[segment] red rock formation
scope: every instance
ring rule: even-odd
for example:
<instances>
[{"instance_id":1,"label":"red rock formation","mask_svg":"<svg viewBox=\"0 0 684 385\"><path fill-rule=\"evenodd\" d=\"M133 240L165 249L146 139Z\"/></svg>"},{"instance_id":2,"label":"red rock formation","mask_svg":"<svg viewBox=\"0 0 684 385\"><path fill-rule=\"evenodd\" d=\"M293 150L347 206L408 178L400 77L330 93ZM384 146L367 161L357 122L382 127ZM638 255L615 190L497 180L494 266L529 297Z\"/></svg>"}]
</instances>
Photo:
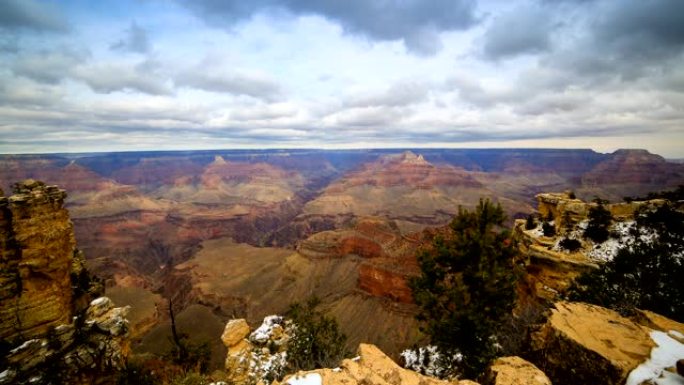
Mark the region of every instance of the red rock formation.
<instances>
[{"instance_id":1,"label":"red rock formation","mask_svg":"<svg viewBox=\"0 0 684 385\"><path fill-rule=\"evenodd\" d=\"M449 186L482 187L482 185L465 170L450 166L436 166L429 163L421 156L408 151L399 155L390 155L382 158L376 162L366 164L356 171L350 173L340 180L326 189L326 192L340 192L351 187L365 185L384 187L403 186L410 186L420 189L429 189L435 186Z\"/></svg>"},{"instance_id":2,"label":"red rock formation","mask_svg":"<svg viewBox=\"0 0 684 385\"><path fill-rule=\"evenodd\" d=\"M403 274L394 270L389 269L385 269L378 265L368 263L360 265L359 272L359 288L369 294L378 297L385 297L397 302L409 304L413 302L412 292L408 285L407 279L409 274Z\"/></svg>"},{"instance_id":3,"label":"red rock formation","mask_svg":"<svg viewBox=\"0 0 684 385\"><path fill-rule=\"evenodd\" d=\"M417 274L418 269L415 257L415 252L422 242L422 238L419 234L402 235L394 223L384 218L360 218L351 229L320 232L301 242L298 247L298 251L306 257L316 259L335 258L344 258L351 255L359 256L366 260L359 265L357 287L371 296L388 298L393 301L408 304L412 303L411 291L407 283L408 277Z\"/></svg>"},{"instance_id":4,"label":"red rock formation","mask_svg":"<svg viewBox=\"0 0 684 385\"><path fill-rule=\"evenodd\" d=\"M593 169L582 176L582 184L590 186L613 184L622 184L669 185L675 186L680 183L684 182L684 166L666 161L663 157L650 153L646 150L618 150L612 154L610 158L596 165ZM631 192L626 190L626 195Z\"/></svg>"}]
</instances>

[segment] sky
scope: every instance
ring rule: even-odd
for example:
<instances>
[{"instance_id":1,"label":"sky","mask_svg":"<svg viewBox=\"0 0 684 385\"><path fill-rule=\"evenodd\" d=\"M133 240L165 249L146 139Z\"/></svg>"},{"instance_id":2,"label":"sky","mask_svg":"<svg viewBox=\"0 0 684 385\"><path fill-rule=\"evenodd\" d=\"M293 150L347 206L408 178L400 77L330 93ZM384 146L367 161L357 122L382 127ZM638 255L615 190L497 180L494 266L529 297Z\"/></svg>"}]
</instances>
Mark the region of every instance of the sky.
<instances>
[{"instance_id":1,"label":"sky","mask_svg":"<svg viewBox=\"0 0 684 385\"><path fill-rule=\"evenodd\" d=\"M590 148L604 153L623 148L643 148L670 158L684 158L684 0L663 0L176 0L0 0L0 153L25 153L239 148L519 147Z\"/></svg>"}]
</instances>

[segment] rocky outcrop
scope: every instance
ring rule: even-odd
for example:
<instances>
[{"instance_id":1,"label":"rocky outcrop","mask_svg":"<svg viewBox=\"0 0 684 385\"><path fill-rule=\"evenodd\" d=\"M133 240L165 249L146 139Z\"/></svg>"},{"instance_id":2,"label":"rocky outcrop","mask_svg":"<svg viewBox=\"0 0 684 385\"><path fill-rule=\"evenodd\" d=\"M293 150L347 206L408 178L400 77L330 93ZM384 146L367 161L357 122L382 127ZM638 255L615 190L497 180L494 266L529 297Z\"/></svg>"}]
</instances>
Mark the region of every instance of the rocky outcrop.
<instances>
[{"instance_id":1,"label":"rocky outcrop","mask_svg":"<svg viewBox=\"0 0 684 385\"><path fill-rule=\"evenodd\" d=\"M0 338L9 341L17 339L29 339L43 334L60 324L68 324L73 314L74 296L72 289L72 277L74 256L76 252L73 228L67 211L64 207L65 192L55 186L47 186L31 179L15 185L15 194L9 197L0 197L0 305Z\"/></svg>"},{"instance_id":2,"label":"rocky outcrop","mask_svg":"<svg viewBox=\"0 0 684 385\"><path fill-rule=\"evenodd\" d=\"M551 385L551 381L544 373L531 363L517 356L512 356L508 357L503 357L499 358L492 363L488 369L485 378L484 385Z\"/></svg>"},{"instance_id":3,"label":"rocky outcrop","mask_svg":"<svg viewBox=\"0 0 684 385\"><path fill-rule=\"evenodd\" d=\"M659 199L609 204L603 206L609 212L613 220L609 228L612 237L602 243L595 243L582 235L589 221L588 216L591 209L597 207L597 203L589 203L575 198L571 192L563 193L543 193L536 196L538 203L538 220L534 228L526 229L526 220L517 220L514 225L514 235L518 242L521 254L525 258L527 273L524 282L535 297L553 301L557 300L580 274L595 270L601 263L613 258L620 248L634 242L634 236L629 230L634 227L635 214L644 209L653 209L664 204L665 200ZM542 224L543 220L555 226L555 235L545 237ZM564 249L562 241L567 238L577 241L578 248L571 250Z\"/></svg>"},{"instance_id":4,"label":"rocky outcrop","mask_svg":"<svg viewBox=\"0 0 684 385\"><path fill-rule=\"evenodd\" d=\"M568 192L562 193L543 193L536 195L539 216L543 219L548 219L553 220L557 231L567 227L566 219L571 221L570 225L576 225L582 221L587 220L590 209L598 205L595 203L589 203L573 197L573 193ZM658 207L666 202L660 199L653 200L625 202L606 204L605 207L611 214L614 219L618 221L634 220L634 214L639 210L645 207Z\"/></svg>"},{"instance_id":5,"label":"rocky outcrop","mask_svg":"<svg viewBox=\"0 0 684 385\"><path fill-rule=\"evenodd\" d=\"M297 250L300 254L312 259L341 258L352 256L357 256L363 259L358 270L358 288L364 292L376 297L388 298L394 301L407 304L412 303L411 291L407 283L408 277L418 274L418 269L415 254L426 235L421 233L402 234L395 221L377 217L365 217L357 219L351 227L346 229L320 232L299 243Z\"/></svg>"},{"instance_id":6,"label":"rocky outcrop","mask_svg":"<svg viewBox=\"0 0 684 385\"><path fill-rule=\"evenodd\" d=\"M105 297L89 300L102 292L102 286L85 268L84 256L76 247L72 225L67 211L64 207L65 191L30 179L15 185L13 196L0 198L0 317L0 384L38 384L59 383L82 384L109 384L114 382L115 375L125 364L128 350L126 308L115 308L111 300Z\"/></svg>"},{"instance_id":7,"label":"rocky outcrop","mask_svg":"<svg viewBox=\"0 0 684 385\"><path fill-rule=\"evenodd\" d=\"M305 384L312 385L476 385L478 384L468 380L460 381L447 381L429 377L407 369L403 369L376 347L368 344L360 344L358 350L356 358L343 360L338 368L330 369L320 369L294 374L283 379L282 384L295 385Z\"/></svg>"},{"instance_id":8,"label":"rocky outcrop","mask_svg":"<svg viewBox=\"0 0 684 385\"><path fill-rule=\"evenodd\" d=\"M128 308L116 308L108 297L100 297L90 303L85 313L75 318L71 323L61 324L50 329L44 336L28 340L9 351L2 361L0 384L50 384L57 383L80 384L115 384L119 372L124 368L129 351L127 332L128 323L126 319Z\"/></svg>"},{"instance_id":9,"label":"rocky outcrop","mask_svg":"<svg viewBox=\"0 0 684 385\"><path fill-rule=\"evenodd\" d=\"M555 385L572 384L623 384L632 370L649 358L652 349L655 345L648 333L648 329L610 310L592 304L559 302L542 328L532 335L532 347L536 354L534 362L547 374Z\"/></svg>"},{"instance_id":10,"label":"rocky outcrop","mask_svg":"<svg viewBox=\"0 0 684 385\"><path fill-rule=\"evenodd\" d=\"M253 384L259 382L266 383L282 375L286 362L287 355L286 351L291 331L283 317L273 315L265 318L261 326L250 334L250 327L244 319L234 319L227 323L221 338L227 350L225 367L230 383L235 384Z\"/></svg>"},{"instance_id":11,"label":"rocky outcrop","mask_svg":"<svg viewBox=\"0 0 684 385\"><path fill-rule=\"evenodd\" d=\"M403 220L416 224L429 225L444 224L456 213L459 205L473 206L482 195L491 195L489 190L469 172L459 168L443 164L437 165L428 162L421 156L408 151L402 154L385 155L372 162L363 165L327 186L320 195L306 204L303 209L303 214L309 216L329 216L352 215L357 217L376 216Z\"/></svg>"}]
</instances>

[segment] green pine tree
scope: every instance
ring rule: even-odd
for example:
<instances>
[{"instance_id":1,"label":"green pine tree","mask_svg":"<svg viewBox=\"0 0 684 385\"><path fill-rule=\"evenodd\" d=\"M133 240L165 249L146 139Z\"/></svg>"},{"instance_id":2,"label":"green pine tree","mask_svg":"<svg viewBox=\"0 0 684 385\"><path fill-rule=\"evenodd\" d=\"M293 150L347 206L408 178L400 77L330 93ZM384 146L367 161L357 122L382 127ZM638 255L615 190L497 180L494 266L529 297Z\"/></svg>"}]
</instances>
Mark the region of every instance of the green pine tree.
<instances>
[{"instance_id":1,"label":"green pine tree","mask_svg":"<svg viewBox=\"0 0 684 385\"><path fill-rule=\"evenodd\" d=\"M584 232L583 236L590 239L596 243L603 243L609 238L609 231L608 229L612 221L612 217L609 211L603 206L608 202L597 197L593 200L597 205L589 209L588 217L589 222Z\"/></svg>"},{"instance_id":2,"label":"green pine tree","mask_svg":"<svg viewBox=\"0 0 684 385\"><path fill-rule=\"evenodd\" d=\"M448 235L435 237L431 246L417 255L422 274L410 281L415 301L420 307L418 319L423 324L422 329L446 359L444 363L448 368L445 376L463 375L471 379L480 374L497 354L497 329L511 313L515 302L515 288L517 276L514 260L517 250L511 239L509 231L504 228L505 215L500 205L481 199L474 212L459 207L459 212L450 224Z\"/></svg>"}]
</instances>

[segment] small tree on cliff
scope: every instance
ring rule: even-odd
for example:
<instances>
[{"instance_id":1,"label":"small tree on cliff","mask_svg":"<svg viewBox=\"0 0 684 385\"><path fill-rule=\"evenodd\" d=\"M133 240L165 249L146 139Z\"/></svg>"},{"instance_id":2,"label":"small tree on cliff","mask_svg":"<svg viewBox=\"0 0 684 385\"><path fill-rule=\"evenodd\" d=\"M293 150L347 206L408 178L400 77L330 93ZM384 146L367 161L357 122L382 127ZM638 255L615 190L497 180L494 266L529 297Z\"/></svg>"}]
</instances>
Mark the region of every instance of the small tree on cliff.
<instances>
[{"instance_id":1,"label":"small tree on cliff","mask_svg":"<svg viewBox=\"0 0 684 385\"><path fill-rule=\"evenodd\" d=\"M585 238L589 238L596 243L603 243L609 238L609 231L608 229L612 221L612 217L609 211L605 207L606 201L598 197L593 200L596 205L595 207L591 207L588 214L589 222L583 234Z\"/></svg>"},{"instance_id":2,"label":"small tree on cliff","mask_svg":"<svg viewBox=\"0 0 684 385\"><path fill-rule=\"evenodd\" d=\"M348 354L345 348L346 336L341 332L335 319L325 315L317 309L321 301L313 295L302 304L295 302L290 305L286 315L293 323L295 327L293 336L288 345L288 369L292 372L303 370L311 370L326 367L335 367Z\"/></svg>"},{"instance_id":3,"label":"small tree on cliff","mask_svg":"<svg viewBox=\"0 0 684 385\"><path fill-rule=\"evenodd\" d=\"M449 232L444 236L435 237L430 248L424 250L417 256L422 274L410 281L415 302L421 307L417 318L423 324L422 329L447 360L444 364L450 369L444 375L453 376L461 373L467 377L473 378L482 372L490 360L497 356L497 329L511 313L515 302L515 287L517 275L514 260L517 250L511 241L510 232L503 227L505 216L500 205L481 199L474 212L459 207L459 212L449 225Z\"/></svg>"}]
</instances>

